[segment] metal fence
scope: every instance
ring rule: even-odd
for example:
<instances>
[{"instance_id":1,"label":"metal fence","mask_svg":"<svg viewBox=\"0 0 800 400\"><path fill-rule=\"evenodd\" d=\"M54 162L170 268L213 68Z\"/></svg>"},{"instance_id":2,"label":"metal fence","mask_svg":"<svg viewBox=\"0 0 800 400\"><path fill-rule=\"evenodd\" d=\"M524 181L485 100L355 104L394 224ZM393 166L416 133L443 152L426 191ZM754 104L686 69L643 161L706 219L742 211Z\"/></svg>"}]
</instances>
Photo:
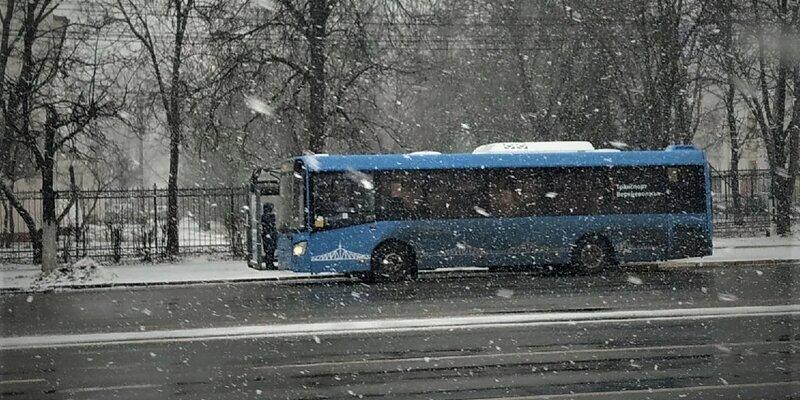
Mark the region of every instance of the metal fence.
<instances>
[{"instance_id":1,"label":"metal fence","mask_svg":"<svg viewBox=\"0 0 800 400\"><path fill-rule=\"evenodd\" d=\"M769 170L752 170L738 171L738 186L739 208L734 206L733 174L729 171L712 171L713 215L715 234L725 236L731 236L762 233L768 231L771 223L774 219L774 199L771 194L771 179ZM796 220L800 215L800 176L795 183L795 187L793 200L794 210L793 218Z\"/></svg>"},{"instance_id":2,"label":"metal fence","mask_svg":"<svg viewBox=\"0 0 800 400\"><path fill-rule=\"evenodd\" d=\"M63 261L75 260L86 256L109 260L134 259L153 259L164 253L166 246L166 226L167 190L154 188L149 190L78 191L76 201L62 221L59 228L59 255ZM243 187L233 188L208 188L178 189L179 246L182 254L212 253L244 257L247 218L242 209L247 203L247 190ZM712 175L715 235L724 236L763 234L769 227L772 219L773 201L770 195L770 176L767 170L751 170L739 172L739 191L741 202L738 211L733 206L730 171L714 171ZM32 262L33 252L27 227L5 198L0 195L0 263ZM41 196L39 192L23 192L16 195L40 224L41 220ZM58 192L57 209L63 210L69 203L72 192ZM800 211L800 184L793 201Z\"/></svg>"},{"instance_id":3,"label":"metal fence","mask_svg":"<svg viewBox=\"0 0 800 400\"><path fill-rule=\"evenodd\" d=\"M58 237L59 255L63 261L89 257L115 260L126 259L153 259L164 253L166 246L167 190L154 188L150 190L120 190L65 192L58 192L57 209L62 210L68 206L70 197L76 195L76 200L60 224ZM244 251L244 226L246 219L242 212L242 207L246 202L246 190L242 188L194 188L178 190L178 216L179 246L182 254L210 253L220 253L240 256ZM5 198L0 197L0 263L32 261L33 251L27 227ZM18 198L40 224L41 221L41 194L37 192L16 193Z\"/></svg>"}]
</instances>

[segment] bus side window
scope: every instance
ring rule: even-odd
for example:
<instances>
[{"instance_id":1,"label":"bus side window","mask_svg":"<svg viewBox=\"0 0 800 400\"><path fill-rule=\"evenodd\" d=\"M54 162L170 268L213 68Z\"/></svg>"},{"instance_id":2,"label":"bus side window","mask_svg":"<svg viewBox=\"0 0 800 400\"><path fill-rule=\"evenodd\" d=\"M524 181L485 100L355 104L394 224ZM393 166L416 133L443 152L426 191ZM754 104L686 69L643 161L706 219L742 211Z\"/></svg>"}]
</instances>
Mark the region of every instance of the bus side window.
<instances>
[{"instance_id":1,"label":"bus side window","mask_svg":"<svg viewBox=\"0 0 800 400\"><path fill-rule=\"evenodd\" d=\"M609 186L608 179L604 170L596 169L587 169L581 172L584 182L583 190L580 191L580 197L577 206L582 214L587 215L603 214L608 200Z\"/></svg>"},{"instance_id":2,"label":"bus side window","mask_svg":"<svg viewBox=\"0 0 800 400\"><path fill-rule=\"evenodd\" d=\"M486 188L488 206L487 211L492 215L498 217L520 217L526 215L525 208L525 204L523 200L523 186L521 178L523 172L509 169L489 172L490 174Z\"/></svg>"},{"instance_id":3,"label":"bus side window","mask_svg":"<svg viewBox=\"0 0 800 400\"><path fill-rule=\"evenodd\" d=\"M515 190L518 194L519 206L519 216L526 216L530 217L546 215L544 207L545 205L545 193L544 177L540 172L531 170L515 171Z\"/></svg>"},{"instance_id":4,"label":"bus side window","mask_svg":"<svg viewBox=\"0 0 800 400\"><path fill-rule=\"evenodd\" d=\"M454 218L457 207L453 198L454 190L452 182L444 174L438 173L429 176L428 187L428 207L432 218L439 219L443 219Z\"/></svg>"},{"instance_id":5,"label":"bus side window","mask_svg":"<svg viewBox=\"0 0 800 400\"><path fill-rule=\"evenodd\" d=\"M360 175L358 179L344 173L318 173L313 177L314 189L314 217L315 221L321 218L326 228L336 228L374 221L374 191L364 185L360 180L368 177Z\"/></svg>"},{"instance_id":6,"label":"bus side window","mask_svg":"<svg viewBox=\"0 0 800 400\"><path fill-rule=\"evenodd\" d=\"M457 217L462 218L474 218L485 217L486 213L490 213L491 205L491 185L489 184L494 177L494 171L486 170L474 170L472 171L459 171L458 178L455 182L459 185L453 194L453 200L464 205L457 208Z\"/></svg>"},{"instance_id":7,"label":"bus side window","mask_svg":"<svg viewBox=\"0 0 800 400\"><path fill-rule=\"evenodd\" d=\"M376 195L376 202L378 207L377 218L381 220L402 220L409 219L413 201L410 197L411 195L410 179L406 176L408 172L402 171L397 172L386 172L381 174L377 179L378 187Z\"/></svg>"},{"instance_id":8,"label":"bus side window","mask_svg":"<svg viewBox=\"0 0 800 400\"><path fill-rule=\"evenodd\" d=\"M662 167L620 167L612 170L610 174L611 180L611 200L607 208L609 213L618 214L654 214L668 212L667 199L666 193L668 188L666 170Z\"/></svg>"},{"instance_id":9,"label":"bus side window","mask_svg":"<svg viewBox=\"0 0 800 400\"><path fill-rule=\"evenodd\" d=\"M669 192L667 198L670 213L701 213L705 212L705 179L703 167L699 166L681 166L668 168L666 172L668 179L668 186Z\"/></svg>"},{"instance_id":10,"label":"bus side window","mask_svg":"<svg viewBox=\"0 0 800 400\"><path fill-rule=\"evenodd\" d=\"M545 173L546 175L543 180L543 190L542 197L544 214L553 216L568 215L572 215L575 211L575 201L578 196L574 189L574 182L571 171L563 168L548 168Z\"/></svg>"},{"instance_id":11,"label":"bus side window","mask_svg":"<svg viewBox=\"0 0 800 400\"><path fill-rule=\"evenodd\" d=\"M432 177L425 171L393 171L380 174L378 181L377 199L376 200L378 213L377 218L383 220L407 220L431 218L429 189Z\"/></svg>"}]
</instances>

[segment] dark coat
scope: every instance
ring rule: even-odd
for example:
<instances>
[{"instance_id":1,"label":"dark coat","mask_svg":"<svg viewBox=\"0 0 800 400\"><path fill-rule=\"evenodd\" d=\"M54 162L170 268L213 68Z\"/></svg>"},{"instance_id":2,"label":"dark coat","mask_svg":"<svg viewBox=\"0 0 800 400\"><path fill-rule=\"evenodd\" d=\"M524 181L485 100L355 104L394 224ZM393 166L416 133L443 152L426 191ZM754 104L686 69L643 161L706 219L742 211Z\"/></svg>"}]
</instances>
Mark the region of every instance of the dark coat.
<instances>
[{"instance_id":1,"label":"dark coat","mask_svg":"<svg viewBox=\"0 0 800 400\"><path fill-rule=\"evenodd\" d=\"M262 244L266 250L266 248L274 248L276 245L276 219L275 215L272 211L272 204L266 204L261 217L262 233Z\"/></svg>"}]
</instances>

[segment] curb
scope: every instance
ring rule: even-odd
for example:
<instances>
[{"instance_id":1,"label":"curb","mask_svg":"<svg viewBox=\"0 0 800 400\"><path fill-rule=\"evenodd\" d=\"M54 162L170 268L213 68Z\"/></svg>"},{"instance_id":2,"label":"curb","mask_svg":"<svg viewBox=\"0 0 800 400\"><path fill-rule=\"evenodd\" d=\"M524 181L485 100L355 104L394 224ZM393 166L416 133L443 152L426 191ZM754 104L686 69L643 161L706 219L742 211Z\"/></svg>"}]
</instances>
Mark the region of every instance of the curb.
<instances>
[{"instance_id":1,"label":"curb","mask_svg":"<svg viewBox=\"0 0 800 400\"><path fill-rule=\"evenodd\" d=\"M768 260L718 261L699 261L691 262L669 261L659 264L660 267L669 269L693 267L694 268L708 268L731 267L770 267L778 265L794 263L800 263L800 259L766 259Z\"/></svg>"},{"instance_id":2,"label":"curb","mask_svg":"<svg viewBox=\"0 0 800 400\"><path fill-rule=\"evenodd\" d=\"M352 278L341 275L304 275L298 276L254 278L213 279L171 282L138 282L116 283L78 284L64 285L42 289L12 288L0 288L0 294L29 293L44 293L75 290L89 290L93 289L165 286L174 286L235 283L269 282L298 283L312 281L345 281ZM626 265L630 267L652 267L668 269L693 268L748 267L771 267L784 264L800 263L800 259L766 259L768 260L734 261L695 261L691 262L671 261L656 263L631 263ZM435 270L422 272L427 275L437 275L442 276L453 275L462 277L486 274L486 269L470 268L462 270Z\"/></svg>"},{"instance_id":3,"label":"curb","mask_svg":"<svg viewBox=\"0 0 800 400\"><path fill-rule=\"evenodd\" d=\"M799 245L795 244L779 244L777 245L771 245L767 246L759 245L745 245L727 246L713 247L714 250L720 249L718 250L727 249L725 250L732 249L746 249L769 248L775 248L796 247Z\"/></svg>"}]
</instances>

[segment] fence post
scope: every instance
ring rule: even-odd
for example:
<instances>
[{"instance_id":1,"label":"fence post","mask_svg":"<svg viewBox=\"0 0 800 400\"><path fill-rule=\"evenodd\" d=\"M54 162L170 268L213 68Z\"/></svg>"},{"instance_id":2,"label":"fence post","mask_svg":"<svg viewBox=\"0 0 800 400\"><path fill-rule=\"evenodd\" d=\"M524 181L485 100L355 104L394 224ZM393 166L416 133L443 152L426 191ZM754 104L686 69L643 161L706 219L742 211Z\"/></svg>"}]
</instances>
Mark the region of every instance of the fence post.
<instances>
[{"instance_id":1,"label":"fence post","mask_svg":"<svg viewBox=\"0 0 800 400\"><path fill-rule=\"evenodd\" d=\"M73 226L74 227L75 245L75 254L76 260L80 258L79 251L80 230L81 224L79 220L80 216L79 212L80 206L80 201L81 197L80 190L76 188L73 195L75 196L74 212L75 218Z\"/></svg>"},{"instance_id":2,"label":"fence post","mask_svg":"<svg viewBox=\"0 0 800 400\"><path fill-rule=\"evenodd\" d=\"M153 233L154 249L154 254L158 254L158 233L159 229L158 218L158 211L157 190L155 182L153 185L153 201L154 223Z\"/></svg>"},{"instance_id":3,"label":"fence post","mask_svg":"<svg viewBox=\"0 0 800 400\"><path fill-rule=\"evenodd\" d=\"M238 238L237 214L235 206L235 190L231 188L229 196L229 225L228 230L230 238L231 251L235 257L241 257L240 244Z\"/></svg>"},{"instance_id":4,"label":"fence post","mask_svg":"<svg viewBox=\"0 0 800 400\"><path fill-rule=\"evenodd\" d=\"M724 198L725 210L725 215L726 219L729 219L730 213L730 205L729 194L731 191L731 187L729 182L726 178L728 174L721 175L724 188L724 192L725 200ZM733 210L734 214L737 211Z\"/></svg>"}]
</instances>

